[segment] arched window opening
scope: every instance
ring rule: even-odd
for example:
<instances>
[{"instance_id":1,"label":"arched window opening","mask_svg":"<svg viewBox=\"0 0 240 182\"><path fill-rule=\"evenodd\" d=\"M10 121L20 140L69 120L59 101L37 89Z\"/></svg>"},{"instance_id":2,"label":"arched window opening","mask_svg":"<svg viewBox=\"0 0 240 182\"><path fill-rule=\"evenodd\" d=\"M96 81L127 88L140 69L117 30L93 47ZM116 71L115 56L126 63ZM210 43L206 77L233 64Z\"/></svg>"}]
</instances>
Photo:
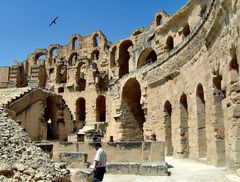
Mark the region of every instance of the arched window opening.
<instances>
[{"instance_id":1,"label":"arched window opening","mask_svg":"<svg viewBox=\"0 0 240 182\"><path fill-rule=\"evenodd\" d=\"M230 71L235 70L238 74L239 72L239 66L236 54L232 57L231 63L230 61L229 67Z\"/></svg>"},{"instance_id":2,"label":"arched window opening","mask_svg":"<svg viewBox=\"0 0 240 182\"><path fill-rule=\"evenodd\" d=\"M204 92L203 88L201 84L198 84L196 92L196 97L197 115L198 133L198 143L199 157L206 157L207 153L207 144L206 127L206 114L205 107Z\"/></svg>"},{"instance_id":3,"label":"arched window opening","mask_svg":"<svg viewBox=\"0 0 240 182\"><path fill-rule=\"evenodd\" d=\"M43 53L37 53L35 56L35 61L45 61L45 54Z\"/></svg>"},{"instance_id":4,"label":"arched window opening","mask_svg":"<svg viewBox=\"0 0 240 182\"><path fill-rule=\"evenodd\" d=\"M122 116L120 119L121 120L123 137L122 140L127 141L142 141L144 137L143 136L143 127L145 120L144 112L143 110L140 102L141 98L141 90L139 82L135 79L131 77L126 83L123 88L122 95L122 100L121 104Z\"/></svg>"},{"instance_id":5,"label":"arched window opening","mask_svg":"<svg viewBox=\"0 0 240 182\"><path fill-rule=\"evenodd\" d=\"M56 83L66 83L67 81L67 69L66 65L59 65L57 68Z\"/></svg>"},{"instance_id":6,"label":"arched window opening","mask_svg":"<svg viewBox=\"0 0 240 182\"><path fill-rule=\"evenodd\" d=\"M132 41L130 40L126 40L122 42L119 47L119 78L123 78L121 77L124 76L124 75L129 73L129 64L130 54L128 50L132 45L133 47Z\"/></svg>"},{"instance_id":7,"label":"arched window opening","mask_svg":"<svg viewBox=\"0 0 240 182\"><path fill-rule=\"evenodd\" d=\"M138 30L134 32L133 35L134 36L136 36L142 33L142 31Z\"/></svg>"},{"instance_id":8,"label":"arched window opening","mask_svg":"<svg viewBox=\"0 0 240 182\"><path fill-rule=\"evenodd\" d=\"M238 82L239 74L239 66L236 53L235 54L235 50L233 50L232 53L232 58L229 64L229 82L232 84Z\"/></svg>"},{"instance_id":9,"label":"arched window opening","mask_svg":"<svg viewBox=\"0 0 240 182\"><path fill-rule=\"evenodd\" d=\"M47 79L47 74L45 66L41 65L39 67L38 82L39 80L38 87L43 88L45 88Z\"/></svg>"},{"instance_id":10,"label":"arched window opening","mask_svg":"<svg viewBox=\"0 0 240 182\"><path fill-rule=\"evenodd\" d=\"M164 120L165 136L165 155L170 156L174 155L173 154L173 150L172 137L172 118L171 120L172 114L172 106L170 102L168 101L166 101L164 105Z\"/></svg>"},{"instance_id":11,"label":"arched window opening","mask_svg":"<svg viewBox=\"0 0 240 182\"><path fill-rule=\"evenodd\" d=\"M50 58L49 56L50 61L50 65L57 63L56 62L57 52L57 48L55 47L54 49L53 47L50 51Z\"/></svg>"},{"instance_id":12,"label":"arched window opening","mask_svg":"<svg viewBox=\"0 0 240 182\"><path fill-rule=\"evenodd\" d=\"M74 50L78 49L79 45L79 42L77 37L74 37L72 40L72 50Z\"/></svg>"},{"instance_id":13,"label":"arched window opening","mask_svg":"<svg viewBox=\"0 0 240 182\"><path fill-rule=\"evenodd\" d=\"M165 48L167 51L171 51L174 47L174 43L172 35L171 37L170 35L167 39L166 43Z\"/></svg>"},{"instance_id":14,"label":"arched window opening","mask_svg":"<svg viewBox=\"0 0 240 182\"><path fill-rule=\"evenodd\" d=\"M156 25L158 26L162 24L162 16L161 15L157 15L156 20Z\"/></svg>"},{"instance_id":15,"label":"arched window opening","mask_svg":"<svg viewBox=\"0 0 240 182\"><path fill-rule=\"evenodd\" d=\"M84 98L81 97L77 99L76 104L76 121L82 123L84 126L86 119L86 102Z\"/></svg>"},{"instance_id":16,"label":"arched window opening","mask_svg":"<svg viewBox=\"0 0 240 182\"><path fill-rule=\"evenodd\" d=\"M146 64L149 64L155 62L157 60L157 56L155 51L151 48L146 48L140 55L137 66L137 68L139 68Z\"/></svg>"},{"instance_id":17,"label":"arched window opening","mask_svg":"<svg viewBox=\"0 0 240 182\"><path fill-rule=\"evenodd\" d=\"M97 100L96 101L96 121L99 122L105 122L106 120L106 100L104 96L98 96Z\"/></svg>"},{"instance_id":18,"label":"arched window opening","mask_svg":"<svg viewBox=\"0 0 240 182\"><path fill-rule=\"evenodd\" d=\"M77 85L76 87L76 91L84 91L86 87L86 82L84 72L82 71L82 67L86 64L82 62L80 62L77 67L77 70L75 78L76 80Z\"/></svg>"},{"instance_id":19,"label":"arched window opening","mask_svg":"<svg viewBox=\"0 0 240 182\"><path fill-rule=\"evenodd\" d=\"M64 93L64 87L59 87L58 89L58 93Z\"/></svg>"},{"instance_id":20,"label":"arched window opening","mask_svg":"<svg viewBox=\"0 0 240 182\"><path fill-rule=\"evenodd\" d=\"M91 55L91 60L99 60L99 54L100 54L98 50L94 50Z\"/></svg>"},{"instance_id":21,"label":"arched window opening","mask_svg":"<svg viewBox=\"0 0 240 182\"><path fill-rule=\"evenodd\" d=\"M207 7L207 5L203 5L201 6L200 17L204 18L203 17L206 11Z\"/></svg>"},{"instance_id":22,"label":"arched window opening","mask_svg":"<svg viewBox=\"0 0 240 182\"><path fill-rule=\"evenodd\" d=\"M71 66L75 65L77 63L78 59L78 53L72 53L69 58L68 65Z\"/></svg>"},{"instance_id":23,"label":"arched window opening","mask_svg":"<svg viewBox=\"0 0 240 182\"><path fill-rule=\"evenodd\" d=\"M116 53L116 46L114 46L111 51L110 56L110 68L112 68L116 66L116 59L115 61Z\"/></svg>"},{"instance_id":24,"label":"arched window opening","mask_svg":"<svg viewBox=\"0 0 240 182\"><path fill-rule=\"evenodd\" d=\"M176 152L182 157L185 158L189 157L189 137L188 126L188 107L187 98L186 94L183 93L181 96L180 101L180 136L181 146L180 151Z\"/></svg>"},{"instance_id":25,"label":"arched window opening","mask_svg":"<svg viewBox=\"0 0 240 182\"><path fill-rule=\"evenodd\" d=\"M93 37L93 47L95 47L99 46L100 40L98 33L97 35L96 33Z\"/></svg>"},{"instance_id":26,"label":"arched window opening","mask_svg":"<svg viewBox=\"0 0 240 182\"><path fill-rule=\"evenodd\" d=\"M186 37L190 34L190 29L189 24L186 24L183 28L183 36Z\"/></svg>"}]
</instances>

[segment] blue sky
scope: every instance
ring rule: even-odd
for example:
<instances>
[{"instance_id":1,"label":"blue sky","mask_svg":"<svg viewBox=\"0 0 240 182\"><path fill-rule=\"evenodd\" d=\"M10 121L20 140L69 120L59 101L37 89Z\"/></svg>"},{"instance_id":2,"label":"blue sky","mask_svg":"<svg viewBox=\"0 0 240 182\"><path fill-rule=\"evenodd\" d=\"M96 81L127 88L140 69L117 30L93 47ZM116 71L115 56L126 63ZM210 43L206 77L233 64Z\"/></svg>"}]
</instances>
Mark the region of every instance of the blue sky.
<instances>
[{"instance_id":1,"label":"blue sky","mask_svg":"<svg viewBox=\"0 0 240 182\"><path fill-rule=\"evenodd\" d=\"M68 43L72 34L78 33L82 35L87 35L96 30L102 30L110 41L115 42L123 38L128 37L133 30L144 26L145 27L149 26L154 16L154 14L162 10L168 11L169 16L173 14L185 4L186 4L187 0L172 0L170 1L164 0L83 0L7 0L1 0L0 5L0 66L8 66L13 64L13 60L21 61L26 59L26 56L38 48L46 48L51 44L59 43L64 45ZM57 16L59 16L57 24L51 27L48 26L52 19Z\"/></svg>"}]
</instances>

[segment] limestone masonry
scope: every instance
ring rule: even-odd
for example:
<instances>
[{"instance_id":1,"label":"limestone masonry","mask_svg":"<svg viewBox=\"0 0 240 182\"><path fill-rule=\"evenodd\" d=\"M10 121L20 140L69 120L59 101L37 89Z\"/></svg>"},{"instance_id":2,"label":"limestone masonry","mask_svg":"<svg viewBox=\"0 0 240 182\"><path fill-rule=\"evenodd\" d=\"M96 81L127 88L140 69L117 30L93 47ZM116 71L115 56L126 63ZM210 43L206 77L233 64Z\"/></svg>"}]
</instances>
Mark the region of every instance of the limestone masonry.
<instances>
[{"instance_id":1,"label":"limestone masonry","mask_svg":"<svg viewBox=\"0 0 240 182\"><path fill-rule=\"evenodd\" d=\"M18 122L26 131L31 139L35 141L49 140L53 141L85 142L101 140L105 142L156 141L163 141L165 145L165 155L180 158L204 159L207 163L217 166L224 166L233 171L240 169L240 77L239 73L240 47L240 0L189 0L186 5L171 17L164 11L156 13L149 27L134 30L128 38L114 43L109 42L101 31L97 31L87 36L74 34L67 45L53 44L46 49L39 49L28 55L24 61L14 63L12 67L0 67L0 104L8 113L10 117ZM157 146L154 152L158 152Z\"/></svg>"}]
</instances>

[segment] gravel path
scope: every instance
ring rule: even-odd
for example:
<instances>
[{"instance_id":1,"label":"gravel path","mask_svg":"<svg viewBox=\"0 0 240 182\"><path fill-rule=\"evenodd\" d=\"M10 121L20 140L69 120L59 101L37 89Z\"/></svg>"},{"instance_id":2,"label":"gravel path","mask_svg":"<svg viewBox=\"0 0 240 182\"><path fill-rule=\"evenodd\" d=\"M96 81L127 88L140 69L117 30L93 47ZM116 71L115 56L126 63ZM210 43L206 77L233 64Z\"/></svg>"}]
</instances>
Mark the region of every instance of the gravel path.
<instances>
[{"instance_id":1,"label":"gravel path","mask_svg":"<svg viewBox=\"0 0 240 182\"><path fill-rule=\"evenodd\" d=\"M171 157L167 157L166 162L170 165L174 167L168 169L171 173L171 176L150 176L128 175L116 175L106 174L103 182L118 182L122 181L127 182L240 182L240 177L233 175L228 173L225 168L216 168L216 167L197 162L193 160L187 159L175 159Z\"/></svg>"}]
</instances>

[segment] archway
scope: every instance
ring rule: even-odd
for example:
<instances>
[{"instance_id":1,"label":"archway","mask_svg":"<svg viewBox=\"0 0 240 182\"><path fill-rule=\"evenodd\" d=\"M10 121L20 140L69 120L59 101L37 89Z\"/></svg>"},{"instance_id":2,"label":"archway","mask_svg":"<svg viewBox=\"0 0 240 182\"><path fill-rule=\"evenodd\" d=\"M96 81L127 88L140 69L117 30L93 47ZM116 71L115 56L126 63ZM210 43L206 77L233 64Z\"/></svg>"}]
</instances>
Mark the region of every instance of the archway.
<instances>
[{"instance_id":1,"label":"archway","mask_svg":"<svg viewBox=\"0 0 240 182\"><path fill-rule=\"evenodd\" d=\"M146 48L146 49L141 52L143 53L141 53L137 64L137 68L139 68L146 64L154 62L157 60L157 56L155 51L151 48Z\"/></svg>"},{"instance_id":2,"label":"archway","mask_svg":"<svg viewBox=\"0 0 240 182\"><path fill-rule=\"evenodd\" d=\"M169 36L166 41L165 49L168 51L172 50L174 48L174 44L173 37L171 36Z\"/></svg>"},{"instance_id":3,"label":"archway","mask_svg":"<svg viewBox=\"0 0 240 182\"><path fill-rule=\"evenodd\" d=\"M99 60L99 56L100 52L98 50L94 50L91 54L91 60Z\"/></svg>"},{"instance_id":4,"label":"archway","mask_svg":"<svg viewBox=\"0 0 240 182\"><path fill-rule=\"evenodd\" d=\"M173 150L172 137L172 123L171 119L172 113L172 106L170 102L168 101L166 101L164 105L164 121L165 137L165 155L170 156L174 155L173 154Z\"/></svg>"},{"instance_id":5,"label":"archway","mask_svg":"<svg viewBox=\"0 0 240 182\"><path fill-rule=\"evenodd\" d=\"M203 88L201 84L198 84L196 92L196 99L197 115L197 119L198 139L198 143L199 157L206 157L207 153L207 144L206 127L206 116L205 105L204 92Z\"/></svg>"},{"instance_id":6,"label":"archway","mask_svg":"<svg viewBox=\"0 0 240 182\"><path fill-rule=\"evenodd\" d=\"M180 157L185 158L189 157L189 141L188 124L188 107L187 98L186 94L183 93L180 98L180 140L181 148L179 153Z\"/></svg>"},{"instance_id":7,"label":"archway","mask_svg":"<svg viewBox=\"0 0 240 182\"><path fill-rule=\"evenodd\" d=\"M99 122L105 122L106 120L106 100L104 96L98 96L98 98L96 100L96 121Z\"/></svg>"},{"instance_id":8,"label":"archway","mask_svg":"<svg viewBox=\"0 0 240 182\"><path fill-rule=\"evenodd\" d=\"M129 64L130 54L128 50L132 45L133 47L132 41L130 40L126 40L122 42L119 47L119 78L120 78L126 74L130 73L129 72Z\"/></svg>"},{"instance_id":9,"label":"archway","mask_svg":"<svg viewBox=\"0 0 240 182\"><path fill-rule=\"evenodd\" d=\"M85 125L86 117L86 102L84 98L81 97L77 99L76 104L76 121L77 123L81 123L83 127L84 123Z\"/></svg>"},{"instance_id":10,"label":"archway","mask_svg":"<svg viewBox=\"0 0 240 182\"><path fill-rule=\"evenodd\" d=\"M129 141L142 141L143 139L143 125L145 121L144 112L141 105L140 101L141 97L141 90L139 82L134 78L130 78L125 84L123 88L122 95L122 104L121 102L122 117L120 118L121 122L121 127L123 134L122 140Z\"/></svg>"},{"instance_id":11,"label":"archway","mask_svg":"<svg viewBox=\"0 0 240 182\"><path fill-rule=\"evenodd\" d=\"M57 98L54 96L48 96L46 100L46 107L44 112L44 116L45 120L47 123L47 139L49 140L58 139L58 132L57 115L57 108L56 110L57 102Z\"/></svg>"}]
</instances>

